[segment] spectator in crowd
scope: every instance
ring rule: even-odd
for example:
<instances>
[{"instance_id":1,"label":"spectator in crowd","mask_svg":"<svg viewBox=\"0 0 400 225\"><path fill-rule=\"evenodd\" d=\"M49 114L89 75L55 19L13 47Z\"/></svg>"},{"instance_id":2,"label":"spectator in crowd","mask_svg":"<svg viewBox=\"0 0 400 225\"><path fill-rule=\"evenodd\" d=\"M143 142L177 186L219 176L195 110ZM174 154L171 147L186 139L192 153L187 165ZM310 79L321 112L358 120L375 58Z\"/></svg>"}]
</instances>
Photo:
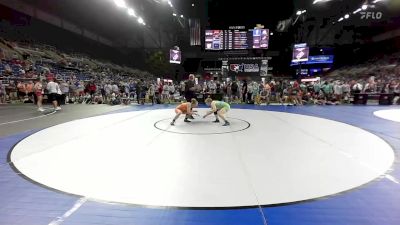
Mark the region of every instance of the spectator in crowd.
<instances>
[{"instance_id":1,"label":"spectator in crowd","mask_svg":"<svg viewBox=\"0 0 400 225\"><path fill-rule=\"evenodd\" d=\"M50 102L52 102L54 109L54 110L58 111L62 109L61 108L58 104L59 95L61 92L59 85L51 78L50 79L48 83L46 88L48 92L48 98Z\"/></svg>"},{"instance_id":2,"label":"spectator in crowd","mask_svg":"<svg viewBox=\"0 0 400 225\"><path fill-rule=\"evenodd\" d=\"M35 102L34 91L34 84L32 80L30 82L29 80L27 84L26 82L26 94L28 97L30 101L34 103Z\"/></svg>"},{"instance_id":3,"label":"spectator in crowd","mask_svg":"<svg viewBox=\"0 0 400 225\"><path fill-rule=\"evenodd\" d=\"M18 96L18 97L21 102L24 102L25 98L27 95L26 86L23 82L19 81L17 82Z\"/></svg>"},{"instance_id":4,"label":"spectator in crowd","mask_svg":"<svg viewBox=\"0 0 400 225\"><path fill-rule=\"evenodd\" d=\"M209 93L212 94L216 94L217 92L217 86L215 82L213 81L215 80L211 80L208 84Z\"/></svg>"},{"instance_id":5,"label":"spectator in crowd","mask_svg":"<svg viewBox=\"0 0 400 225\"><path fill-rule=\"evenodd\" d=\"M5 83L4 85L2 81L0 81L0 104L5 104L6 102L6 88Z\"/></svg>"},{"instance_id":6,"label":"spectator in crowd","mask_svg":"<svg viewBox=\"0 0 400 225\"><path fill-rule=\"evenodd\" d=\"M69 96L69 86L68 82L67 82L63 80L60 82L60 86L61 92L62 93L60 99L60 105L64 105L68 103L69 98L68 94Z\"/></svg>"},{"instance_id":7,"label":"spectator in crowd","mask_svg":"<svg viewBox=\"0 0 400 225\"><path fill-rule=\"evenodd\" d=\"M111 95L113 92L113 85L109 82L108 81L105 85L105 86L104 90L105 89L106 101L108 104L111 100Z\"/></svg>"},{"instance_id":8,"label":"spectator in crowd","mask_svg":"<svg viewBox=\"0 0 400 225\"><path fill-rule=\"evenodd\" d=\"M4 60L5 59L5 55L3 50L4 49L0 48L0 60Z\"/></svg>"},{"instance_id":9,"label":"spectator in crowd","mask_svg":"<svg viewBox=\"0 0 400 225\"><path fill-rule=\"evenodd\" d=\"M236 102L238 101L239 98L240 100L239 87L236 81L233 81L231 86L233 101Z\"/></svg>"},{"instance_id":10,"label":"spectator in crowd","mask_svg":"<svg viewBox=\"0 0 400 225\"><path fill-rule=\"evenodd\" d=\"M168 85L169 97L169 102L173 102L175 90L175 87L172 81L171 82L170 81Z\"/></svg>"},{"instance_id":11,"label":"spectator in crowd","mask_svg":"<svg viewBox=\"0 0 400 225\"><path fill-rule=\"evenodd\" d=\"M169 103L169 95L170 95L169 91L169 87L168 83L166 83L162 82L162 93L161 100L165 105L165 103Z\"/></svg>"},{"instance_id":12,"label":"spectator in crowd","mask_svg":"<svg viewBox=\"0 0 400 225\"><path fill-rule=\"evenodd\" d=\"M144 84L143 83L143 79L140 79L136 84L136 90L137 102L138 104L142 104L142 101L144 104L144 101L142 99L142 94L143 90L142 89Z\"/></svg>"},{"instance_id":13,"label":"spectator in crowd","mask_svg":"<svg viewBox=\"0 0 400 225\"><path fill-rule=\"evenodd\" d=\"M242 96L242 100L244 103L248 103L247 102L248 89L247 80L244 80L243 83L243 85L241 89L242 91L241 90Z\"/></svg>"},{"instance_id":14,"label":"spectator in crowd","mask_svg":"<svg viewBox=\"0 0 400 225\"><path fill-rule=\"evenodd\" d=\"M42 105L44 91L42 83L38 77L35 83L34 88L33 88L35 93L36 99L36 104L38 108L38 111L42 112L45 111Z\"/></svg>"},{"instance_id":15,"label":"spectator in crowd","mask_svg":"<svg viewBox=\"0 0 400 225\"><path fill-rule=\"evenodd\" d=\"M156 88L154 84L152 82L150 85L149 83L148 93L149 99L152 105L154 105L154 104L155 98L154 100L155 92L155 88Z\"/></svg>"}]
</instances>

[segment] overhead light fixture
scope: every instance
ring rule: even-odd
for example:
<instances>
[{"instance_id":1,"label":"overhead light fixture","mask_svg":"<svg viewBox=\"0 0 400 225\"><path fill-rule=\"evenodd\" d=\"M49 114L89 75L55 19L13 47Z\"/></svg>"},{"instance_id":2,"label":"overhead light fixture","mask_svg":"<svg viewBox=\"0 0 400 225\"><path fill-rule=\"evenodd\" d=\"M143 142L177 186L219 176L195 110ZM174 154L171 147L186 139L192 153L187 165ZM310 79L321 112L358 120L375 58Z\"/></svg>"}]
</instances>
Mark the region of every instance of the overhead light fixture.
<instances>
[{"instance_id":1,"label":"overhead light fixture","mask_svg":"<svg viewBox=\"0 0 400 225\"><path fill-rule=\"evenodd\" d=\"M307 10L298 10L296 13L296 15L300 16L301 15L307 12Z\"/></svg>"},{"instance_id":2,"label":"overhead light fixture","mask_svg":"<svg viewBox=\"0 0 400 225\"><path fill-rule=\"evenodd\" d=\"M269 34L272 36L275 34L272 32Z\"/></svg>"},{"instance_id":3,"label":"overhead light fixture","mask_svg":"<svg viewBox=\"0 0 400 225\"><path fill-rule=\"evenodd\" d=\"M135 11L133 9L129 8L128 11L128 13L130 16L137 17Z\"/></svg>"},{"instance_id":4,"label":"overhead light fixture","mask_svg":"<svg viewBox=\"0 0 400 225\"><path fill-rule=\"evenodd\" d=\"M140 16L138 19L138 23L143 24L144 22L144 21Z\"/></svg>"},{"instance_id":5,"label":"overhead light fixture","mask_svg":"<svg viewBox=\"0 0 400 225\"><path fill-rule=\"evenodd\" d=\"M171 14L176 17L178 15L175 13Z\"/></svg>"},{"instance_id":6,"label":"overhead light fixture","mask_svg":"<svg viewBox=\"0 0 400 225\"><path fill-rule=\"evenodd\" d=\"M369 6L365 4L364 5L363 4L361 8L363 9L361 10L366 10L368 7Z\"/></svg>"},{"instance_id":7,"label":"overhead light fixture","mask_svg":"<svg viewBox=\"0 0 400 225\"><path fill-rule=\"evenodd\" d=\"M363 10L360 8L356 10L352 13L354 14L358 14L357 13Z\"/></svg>"},{"instance_id":8,"label":"overhead light fixture","mask_svg":"<svg viewBox=\"0 0 400 225\"><path fill-rule=\"evenodd\" d=\"M371 3L376 3L384 1L387 1L385 0L375 0Z\"/></svg>"},{"instance_id":9,"label":"overhead light fixture","mask_svg":"<svg viewBox=\"0 0 400 225\"><path fill-rule=\"evenodd\" d=\"M350 17L349 14L347 14L343 17L346 19L348 19Z\"/></svg>"},{"instance_id":10,"label":"overhead light fixture","mask_svg":"<svg viewBox=\"0 0 400 225\"><path fill-rule=\"evenodd\" d=\"M126 2L123 0L114 0L114 2L118 7L123 8L127 8Z\"/></svg>"},{"instance_id":11,"label":"overhead light fixture","mask_svg":"<svg viewBox=\"0 0 400 225\"><path fill-rule=\"evenodd\" d=\"M323 2L328 2L332 0L314 0L313 3L314 4L320 3Z\"/></svg>"},{"instance_id":12,"label":"overhead light fixture","mask_svg":"<svg viewBox=\"0 0 400 225\"><path fill-rule=\"evenodd\" d=\"M179 16L182 18L184 18L184 16L182 15Z\"/></svg>"},{"instance_id":13,"label":"overhead light fixture","mask_svg":"<svg viewBox=\"0 0 400 225\"><path fill-rule=\"evenodd\" d=\"M337 21L340 22L344 20L344 18L342 17Z\"/></svg>"},{"instance_id":14,"label":"overhead light fixture","mask_svg":"<svg viewBox=\"0 0 400 225\"><path fill-rule=\"evenodd\" d=\"M196 6L194 5L196 4L192 3L192 7Z\"/></svg>"}]
</instances>

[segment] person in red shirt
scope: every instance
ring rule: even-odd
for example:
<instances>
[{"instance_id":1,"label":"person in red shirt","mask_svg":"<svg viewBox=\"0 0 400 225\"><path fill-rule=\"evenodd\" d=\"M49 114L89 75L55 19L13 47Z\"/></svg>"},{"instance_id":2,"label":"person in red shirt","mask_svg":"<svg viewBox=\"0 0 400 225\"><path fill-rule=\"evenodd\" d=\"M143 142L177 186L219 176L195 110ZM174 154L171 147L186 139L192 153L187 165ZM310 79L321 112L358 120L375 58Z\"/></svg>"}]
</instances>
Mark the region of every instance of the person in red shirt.
<instances>
[{"instance_id":1,"label":"person in red shirt","mask_svg":"<svg viewBox=\"0 0 400 225\"><path fill-rule=\"evenodd\" d=\"M97 88L93 81L90 81L87 87L87 89L92 99L93 99L94 95L96 92Z\"/></svg>"}]
</instances>

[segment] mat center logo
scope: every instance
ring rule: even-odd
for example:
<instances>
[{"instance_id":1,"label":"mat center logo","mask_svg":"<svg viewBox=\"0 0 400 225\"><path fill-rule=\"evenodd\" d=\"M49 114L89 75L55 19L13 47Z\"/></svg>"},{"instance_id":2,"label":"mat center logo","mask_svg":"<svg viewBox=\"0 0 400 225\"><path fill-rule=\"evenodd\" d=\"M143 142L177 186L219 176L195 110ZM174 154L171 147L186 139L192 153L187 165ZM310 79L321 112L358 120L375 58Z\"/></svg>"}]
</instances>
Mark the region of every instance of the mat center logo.
<instances>
[{"instance_id":1,"label":"mat center logo","mask_svg":"<svg viewBox=\"0 0 400 225\"><path fill-rule=\"evenodd\" d=\"M230 71L237 72L235 73L243 72L247 73L258 72L260 71L259 65L255 63L253 64L247 64L241 63L243 64L230 64Z\"/></svg>"}]
</instances>

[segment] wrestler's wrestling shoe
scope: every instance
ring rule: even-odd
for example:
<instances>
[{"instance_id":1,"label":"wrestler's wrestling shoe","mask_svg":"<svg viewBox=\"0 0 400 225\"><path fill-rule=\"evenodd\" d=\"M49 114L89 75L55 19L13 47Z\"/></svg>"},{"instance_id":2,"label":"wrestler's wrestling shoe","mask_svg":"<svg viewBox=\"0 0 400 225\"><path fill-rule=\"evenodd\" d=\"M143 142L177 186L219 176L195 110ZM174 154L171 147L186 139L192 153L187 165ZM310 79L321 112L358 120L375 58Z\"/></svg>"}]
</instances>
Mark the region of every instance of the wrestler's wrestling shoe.
<instances>
[{"instance_id":1,"label":"wrestler's wrestling shoe","mask_svg":"<svg viewBox=\"0 0 400 225\"><path fill-rule=\"evenodd\" d=\"M231 124L227 121L225 121L225 123L221 126L229 126Z\"/></svg>"}]
</instances>

